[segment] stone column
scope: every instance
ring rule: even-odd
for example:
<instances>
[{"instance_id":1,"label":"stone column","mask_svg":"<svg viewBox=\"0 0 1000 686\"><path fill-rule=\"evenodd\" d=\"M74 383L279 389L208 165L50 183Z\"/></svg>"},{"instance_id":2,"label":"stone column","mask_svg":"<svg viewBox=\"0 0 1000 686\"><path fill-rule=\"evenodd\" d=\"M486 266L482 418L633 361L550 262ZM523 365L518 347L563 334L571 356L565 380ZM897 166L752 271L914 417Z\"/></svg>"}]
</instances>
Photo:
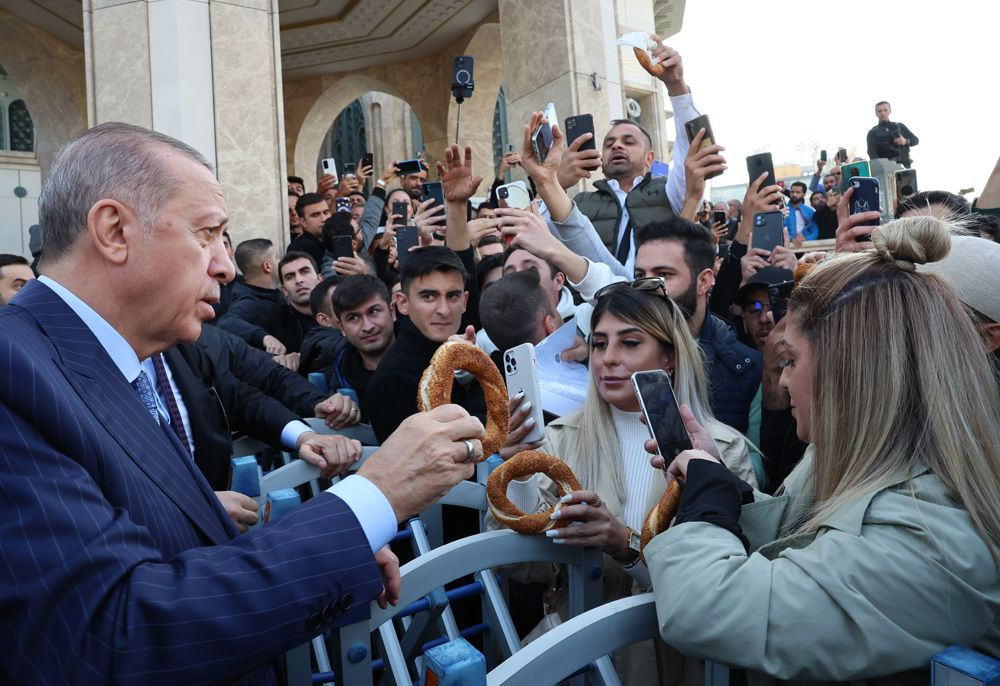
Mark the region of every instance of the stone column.
<instances>
[{"instance_id":1,"label":"stone column","mask_svg":"<svg viewBox=\"0 0 1000 686\"><path fill-rule=\"evenodd\" d=\"M123 121L159 130L192 145L214 163L230 214L230 230L234 244L251 237L267 237L282 247L287 241L287 215L278 15L278 0L84 0L88 117L91 126L108 121Z\"/></svg>"},{"instance_id":2,"label":"stone column","mask_svg":"<svg viewBox=\"0 0 1000 686\"><path fill-rule=\"evenodd\" d=\"M542 111L550 100L554 103L561 128L567 116L584 113L593 114L598 146L612 119L623 117L623 104L620 68L616 45L616 23L613 0L499 0L499 10L509 130L520 148L519 136L532 111Z\"/></svg>"}]
</instances>

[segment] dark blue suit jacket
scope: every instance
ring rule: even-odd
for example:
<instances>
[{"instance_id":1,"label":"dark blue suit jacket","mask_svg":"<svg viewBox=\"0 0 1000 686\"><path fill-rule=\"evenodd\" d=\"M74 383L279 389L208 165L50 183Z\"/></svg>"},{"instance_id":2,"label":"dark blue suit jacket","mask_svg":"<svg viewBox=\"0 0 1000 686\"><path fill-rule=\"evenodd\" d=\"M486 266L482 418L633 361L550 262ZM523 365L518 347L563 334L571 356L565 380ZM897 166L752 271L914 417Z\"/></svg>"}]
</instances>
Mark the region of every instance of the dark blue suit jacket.
<instances>
[{"instance_id":1,"label":"dark blue suit jacket","mask_svg":"<svg viewBox=\"0 0 1000 686\"><path fill-rule=\"evenodd\" d=\"M273 525L239 537L197 467L180 453L179 443L157 425L96 338L69 307L43 283L31 282L0 314L0 646L0 682L55 684L275 682L274 658L340 619L352 605L361 610L381 589L380 576L364 532L352 511L337 497L324 493Z\"/></svg>"}]
</instances>

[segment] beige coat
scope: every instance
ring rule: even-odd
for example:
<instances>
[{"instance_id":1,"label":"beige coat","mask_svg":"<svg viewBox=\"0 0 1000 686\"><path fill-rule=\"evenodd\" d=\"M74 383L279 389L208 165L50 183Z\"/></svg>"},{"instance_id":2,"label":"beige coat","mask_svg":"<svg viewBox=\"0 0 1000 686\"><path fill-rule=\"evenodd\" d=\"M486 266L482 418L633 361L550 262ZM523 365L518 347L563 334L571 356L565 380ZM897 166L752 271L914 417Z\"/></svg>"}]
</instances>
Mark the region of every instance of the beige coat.
<instances>
[{"instance_id":1,"label":"beige coat","mask_svg":"<svg viewBox=\"0 0 1000 686\"><path fill-rule=\"evenodd\" d=\"M792 496L804 492L811 474L812 450L784 483L789 496L771 498L757 493L755 502L743 507L739 525L750 540L751 555L729 531L704 522L685 523L661 534L646 547L662 638L689 655L705 657L750 670L750 684L769 684L780 678L792 683L846 682L891 684L928 683L930 657L952 643L961 643L991 655L1000 657L1000 570L967 515L941 480L927 469L898 474L890 487L863 497L835 512L815 534L777 538L802 510Z\"/></svg>"}]
</instances>

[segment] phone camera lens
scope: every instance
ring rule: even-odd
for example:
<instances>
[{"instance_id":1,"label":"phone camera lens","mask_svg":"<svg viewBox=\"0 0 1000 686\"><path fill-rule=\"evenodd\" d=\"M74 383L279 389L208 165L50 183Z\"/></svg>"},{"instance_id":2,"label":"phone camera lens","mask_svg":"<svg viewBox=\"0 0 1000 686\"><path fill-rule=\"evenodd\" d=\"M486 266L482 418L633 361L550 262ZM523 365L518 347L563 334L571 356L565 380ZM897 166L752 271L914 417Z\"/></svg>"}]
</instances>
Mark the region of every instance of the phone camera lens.
<instances>
[{"instance_id":1,"label":"phone camera lens","mask_svg":"<svg viewBox=\"0 0 1000 686\"><path fill-rule=\"evenodd\" d=\"M506 199L509 197L509 189L501 187L497 190L497 194L499 198Z\"/></svg>"}]
</instances>

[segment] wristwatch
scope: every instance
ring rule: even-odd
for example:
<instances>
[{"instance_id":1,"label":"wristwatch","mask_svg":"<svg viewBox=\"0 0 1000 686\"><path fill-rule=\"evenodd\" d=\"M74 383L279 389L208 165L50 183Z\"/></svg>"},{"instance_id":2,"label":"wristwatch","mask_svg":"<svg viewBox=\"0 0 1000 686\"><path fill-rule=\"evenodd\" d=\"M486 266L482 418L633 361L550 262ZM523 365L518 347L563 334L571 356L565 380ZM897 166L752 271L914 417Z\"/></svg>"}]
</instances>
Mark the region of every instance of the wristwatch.
<instances>
[{"instance_id":1,"label":"wristwatch","mask_svg":"<svg viewBox=\"0 0 1000 686\"><path fill-rule=\"evenodd\" d=\"M384 188L386 187L386 182L380 178L376 180L376 184L381 187Z\"/></svg>"},{"instance_id":2,"label":"wristwatch","mask_svg":"<svg viewBox=\"0 0 1000 686\"><path fill-rule=\"evenodd\" d=\"M641 558L640 551L641 535L636 530L629 528L626 542L628 549L628 557L623 564L623 569L630 569L640 562Z\"/></svg>"}]
</instances>

